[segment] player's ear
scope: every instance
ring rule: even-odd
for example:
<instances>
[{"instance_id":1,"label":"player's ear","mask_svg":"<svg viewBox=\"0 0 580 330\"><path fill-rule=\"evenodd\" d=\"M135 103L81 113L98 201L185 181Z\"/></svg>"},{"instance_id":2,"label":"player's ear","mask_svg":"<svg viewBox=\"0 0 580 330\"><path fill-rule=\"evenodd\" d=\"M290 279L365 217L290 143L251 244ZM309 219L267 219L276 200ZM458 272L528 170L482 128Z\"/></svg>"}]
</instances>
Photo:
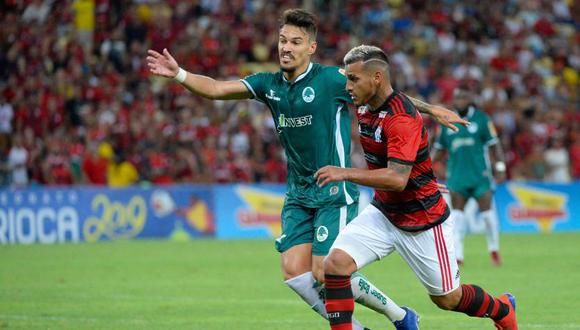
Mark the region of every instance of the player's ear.
<instances>
[{"instance_id":1,"label":"player's ear","mask_svg":"<svg viewBox=\"0 0 580 330\"><path fill-rule=\"evenodd\" d=\"M373 76L373 78L375 82L377 85L380 84L384 77L383 78L383 74L380 70L376 70Z\"/></svg>"},{"instance_id":2,"label":"player's ear","mask_svg":"<svg viewBox=\"0 0 580 330\"><path fill-rule=\"evenodd\" d=\"M310 45L308 52L309 55L313 55L315 53L317 46L317 42L312 42Z\"/></svg>"}]
</instances>

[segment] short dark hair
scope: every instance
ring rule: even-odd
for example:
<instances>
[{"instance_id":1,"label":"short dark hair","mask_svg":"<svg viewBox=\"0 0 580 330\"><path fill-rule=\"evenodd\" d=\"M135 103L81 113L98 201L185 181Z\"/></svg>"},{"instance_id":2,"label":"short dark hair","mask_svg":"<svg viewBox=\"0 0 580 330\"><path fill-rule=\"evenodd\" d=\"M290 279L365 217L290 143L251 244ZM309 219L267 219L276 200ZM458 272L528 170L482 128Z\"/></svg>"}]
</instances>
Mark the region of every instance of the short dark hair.
<instances>
[{"instance_id":1,"label":"short dark hair","mask_svg":"<svg viewBox=\"0 0 580 330\"><path fill-rule=\"evenodd\" d=\"M373 60L384 62L388 67L389 63L389 59L385 52L381 49L379 47L367 45L361 45L351 49L344 57L343 61L345 65L347 65L361 61L364 63L365 62Z\"/></svg>"},{"instance_id":2,"label":"short dark hair","mask_svg":"<svg viewBox=\"0 0 580 330\"><path fill-rule=\"evenodd\" d=\"M284 11L281 19L281 27L284 25L290 25L305 29L309 36L312 41L316 40L317 30L317 23L316 16L310 12L304 9L297 8L293 9L289 9Z\"/></svg>"}]
</instances>

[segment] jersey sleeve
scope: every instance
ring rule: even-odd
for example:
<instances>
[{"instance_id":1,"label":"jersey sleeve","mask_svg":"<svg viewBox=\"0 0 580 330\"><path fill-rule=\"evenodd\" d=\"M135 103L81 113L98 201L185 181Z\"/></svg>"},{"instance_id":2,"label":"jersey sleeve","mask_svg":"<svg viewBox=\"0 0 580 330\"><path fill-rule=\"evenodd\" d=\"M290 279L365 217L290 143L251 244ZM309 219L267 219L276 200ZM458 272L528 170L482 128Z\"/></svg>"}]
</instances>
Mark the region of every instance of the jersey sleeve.
<instances>
[{"instance_id":1,"label":"jersey sleeve","mask_svg":"<svg viewBox=\"0 0 580 330\"><path fill-rule=\"evenodd\" d=\"M350 95L346 90L346 82L347 80L343 69L334 66L326 68L326 79L329 83L329 87L331 90L331 94L338 100L345 103L352 103L352 99Z\"/></svg>"},{"instance_id":2,"label":"jersey sleeve","mask_svg":"<svg viewBox=\"0 0 580 330\"><path fill-rule=\"evenodd\" d=\"M447 128L442 127L440 130L439 134L434 143L434 148L439 149L445 150L449 149L449 141L447 132Z\"/></svg>"},{"instance_id":3,"label":"jersey sleeve","mask_svg":"<svg viewBox=\"0 0 580 330\"><path fill-rule=\"evenodd\" d=\"M484 114L483 119L481 134L482 142L486 145L492 145L497 143L498 141L497 132L493 123L490 117Z\"/></svg>"},{"instance_id":4,"label":"jersey sleeve","mask_svg":"<svg viewBox=\"0 0 580 330\"><path fill-rule=\"evenodd\" d=\"M247 76L240 80L253 95L253 98L257 100L265 103L264 96L267 92L267 88L269 79L272 74L265 72L260 72Z\"/></svg>"},{"instance_id":5,"label":"jersey sleeve","mask_svg":"<svg viewBox=\"0 0 580 330\"><path fill-rule=\"evenodd\" d=\"M388 160L407 165L411 165L415 162L421 141L422 127L422 122L419 115L414 117L407 114L397 114L385 122L388 122L382 127L388 138L387 152Z\"/></svg>"}]
</instances>

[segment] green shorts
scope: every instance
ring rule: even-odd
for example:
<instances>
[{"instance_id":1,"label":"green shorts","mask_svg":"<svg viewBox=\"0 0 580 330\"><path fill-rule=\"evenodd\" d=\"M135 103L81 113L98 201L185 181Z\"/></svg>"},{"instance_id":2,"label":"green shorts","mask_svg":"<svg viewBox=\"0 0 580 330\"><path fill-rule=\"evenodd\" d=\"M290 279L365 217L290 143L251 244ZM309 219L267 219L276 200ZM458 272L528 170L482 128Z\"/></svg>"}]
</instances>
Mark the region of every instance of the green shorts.
<instances>
[{"instance_id":1,"label":"green shorts","mask_svg":"<svg viewBox=\"0 0 580 330\"><path fill-rule=\"evenodd\" d=\"M323 256L327 255L340 230L358 215L358 202L340 207L308 208L287 200L282 211L282 235L275 241L276 248L280 253L284 252L294 246L306 243L312 243L312 255Z\"/></svg>"},{"instance_id":2,"label":"green shorts","mask_svg":"<svg viewBox=\"0 0 580 330\"><path fill-rule=\"evenodd\" d=\"M464 186L458 185L457 186L449 184L448 189L452 192L461 194L466 200L472 197L475 199L478 199L484 194L492 189L492 182L488 178L484 178L479 181L477 185L468 186Z\"/></svg>"}]
</instances>

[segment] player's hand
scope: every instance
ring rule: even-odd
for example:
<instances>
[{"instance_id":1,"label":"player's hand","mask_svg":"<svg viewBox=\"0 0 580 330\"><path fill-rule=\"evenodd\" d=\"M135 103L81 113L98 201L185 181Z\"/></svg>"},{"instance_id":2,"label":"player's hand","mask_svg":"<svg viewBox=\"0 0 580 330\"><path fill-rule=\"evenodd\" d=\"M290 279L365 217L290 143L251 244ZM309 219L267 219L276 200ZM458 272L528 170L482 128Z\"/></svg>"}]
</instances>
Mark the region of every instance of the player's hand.
<instances>
[{"instance_id":1,"label":"player's hand","mask_svg":"<svg viewBox=\"0 0 580 330\"><path fill-rule=\"evenodd\" d=\"M148 50L148 55L146 59L149 70L153 74L169 78L174 78L179 71L179 66L175 59L171 55L165 47L162 54L154 50Z\"/></svg>"},{"instance_id":2,"label":"player's hand","mask_svg":"<svg viewBox=\"0 0 580 330\"><path fill-rule=\"evenodd\" d=\"M470 125L469 121L462 119L457 113L447 109L441 106L433 105L431 109L431 112L436 121L441 125L447 127L456 132L460 129L454 125L456 122L466 127Z\"/></svg>"},{"instance_id":3,"label":"player's hand","mask_svg":"<svg viewBox=\"0 0 580 330\"><path fill-rule=\"evenodd\" d=\"M334 166L324 166L317 171L314 176L317 181L318 186L321 187L331 182L345 181L348 169Z\"/></svg>"}]
</instances>

